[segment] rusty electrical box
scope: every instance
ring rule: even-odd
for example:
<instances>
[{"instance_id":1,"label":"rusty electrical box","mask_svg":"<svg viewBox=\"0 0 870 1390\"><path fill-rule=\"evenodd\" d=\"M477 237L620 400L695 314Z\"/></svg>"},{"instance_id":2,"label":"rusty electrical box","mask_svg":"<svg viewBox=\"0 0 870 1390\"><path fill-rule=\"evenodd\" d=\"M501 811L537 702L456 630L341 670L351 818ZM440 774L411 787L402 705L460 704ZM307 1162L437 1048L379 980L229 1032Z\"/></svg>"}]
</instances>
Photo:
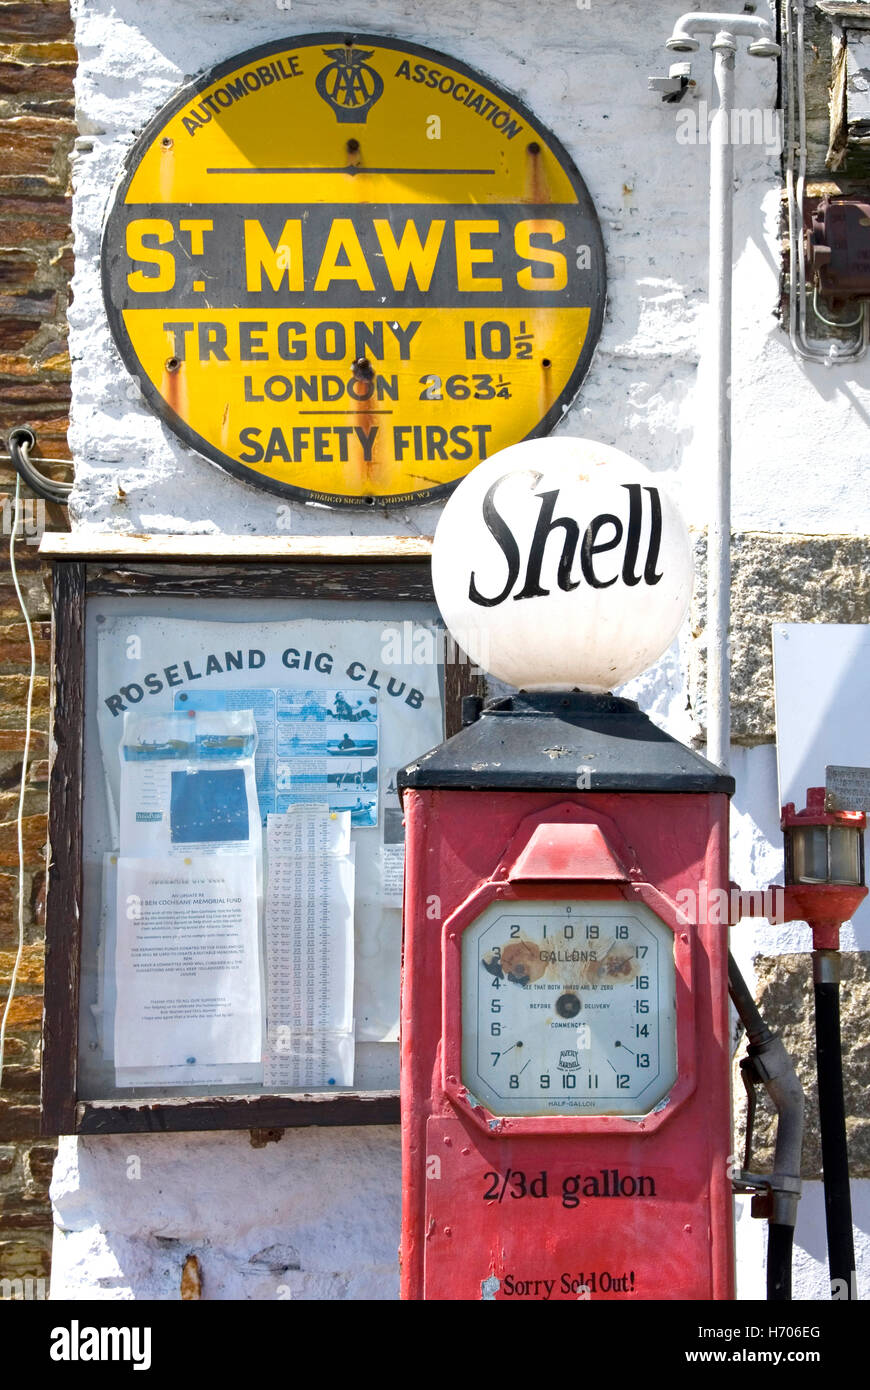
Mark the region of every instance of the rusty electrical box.
<instances>
[{"instance_id":1,"label":"rusty electrical box","mask_svg":"<svg viewBox=\"0 0 870 1390\"><path fill-rule=\"evenodd\" d=\"M847 197L823 199L814 212L808 238L808 253L809 271L817 278L819 294L831 300L845 301L870 297L870 200Z\"/></svg>"}]
</instances>

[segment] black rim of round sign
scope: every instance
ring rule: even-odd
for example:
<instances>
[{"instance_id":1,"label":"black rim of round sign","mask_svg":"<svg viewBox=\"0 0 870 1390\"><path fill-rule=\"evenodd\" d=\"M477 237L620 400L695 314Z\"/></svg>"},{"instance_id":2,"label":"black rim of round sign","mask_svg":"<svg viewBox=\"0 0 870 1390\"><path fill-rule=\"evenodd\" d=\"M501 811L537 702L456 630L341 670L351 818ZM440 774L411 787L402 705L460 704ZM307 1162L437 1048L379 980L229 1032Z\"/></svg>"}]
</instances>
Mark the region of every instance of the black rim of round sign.
<instances>
[{"instance_id":1,"label":"black rim of round sign","mask_svg":"<svg viewBox=\"0 0 870 1390\"><path fill-rule=\"evenodd\" d=\"M104 304L112 336L123 361L152 409L184 444L245 483L287 499L306 502L312 500L334 507L390 507L398 505L424 505L445 499L465 475L428 489L397 494L370 495L326 494L271 478L223 453L183 420L151 381L128 336L112 290L116 272L116 257L110 255L115 223L141 159L160 130L200 92L225 75L255 60L296 47L302 49L329 43L345 45L368 44L435 60L473 80L521 116L553 152L577 197L578 205L590 222L595 266L589 323L582 348L567 383L544 417L523 437L523 441L547 435L563 418L589 369L601 332L606 304L606 266L603 239L595 207L582 176L561 141L516 96L480 71L441 51L392 36L357 31L337 30L286 37L239 53L210 68L178 90L174 96L156 112L129 151L106 218L101 241L101 280Z\"/></svg>"}]
</instances>

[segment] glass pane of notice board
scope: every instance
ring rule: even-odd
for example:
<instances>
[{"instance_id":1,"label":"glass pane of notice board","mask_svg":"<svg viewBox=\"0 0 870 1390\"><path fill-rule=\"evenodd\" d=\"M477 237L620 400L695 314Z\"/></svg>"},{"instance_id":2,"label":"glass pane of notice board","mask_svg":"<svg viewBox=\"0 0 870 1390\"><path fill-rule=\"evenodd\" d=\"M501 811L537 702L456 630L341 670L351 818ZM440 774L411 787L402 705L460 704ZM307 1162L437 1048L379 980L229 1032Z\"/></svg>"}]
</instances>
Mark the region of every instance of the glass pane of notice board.
<instances>
[{"instance_id":1,"label":"glass pane of notice board","mask_svg":"<svg viewBox=\"0 0 870 1390\"><path fill-rule=\"evenodd\" d=\"M82 931L78 1087L80 1100L391 1089L397 1085L403 835L395 771L443 739L443 636L433 604L403 600L390 615L388 604L357 599L265 599L90 596L86 609Z\"/></svg>"}]
</instances>

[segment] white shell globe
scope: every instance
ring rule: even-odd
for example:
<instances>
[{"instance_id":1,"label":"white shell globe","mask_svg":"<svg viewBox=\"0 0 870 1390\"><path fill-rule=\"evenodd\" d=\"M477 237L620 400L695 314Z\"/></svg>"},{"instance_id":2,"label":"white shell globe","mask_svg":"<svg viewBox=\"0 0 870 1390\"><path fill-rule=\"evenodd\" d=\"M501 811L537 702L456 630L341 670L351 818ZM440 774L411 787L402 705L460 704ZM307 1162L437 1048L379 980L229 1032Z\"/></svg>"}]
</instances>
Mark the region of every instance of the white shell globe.
<instances>
[{"instance_id":1,"label":"white shell globe","mask_svg":"<svg viewBox=\"0 0 870 1390\"><path fill-rule=\"evenodd\" d=\"M650 667L668 647L684 621L692 586L692 561L686 525L658 478L621 451L585 438L558 437L523 442L501 451L469 472L448 500L435 534L431 566L437 605L454 640L475 663L509 685L529 690L608 692Z\"/></svg>"}]
</instances>

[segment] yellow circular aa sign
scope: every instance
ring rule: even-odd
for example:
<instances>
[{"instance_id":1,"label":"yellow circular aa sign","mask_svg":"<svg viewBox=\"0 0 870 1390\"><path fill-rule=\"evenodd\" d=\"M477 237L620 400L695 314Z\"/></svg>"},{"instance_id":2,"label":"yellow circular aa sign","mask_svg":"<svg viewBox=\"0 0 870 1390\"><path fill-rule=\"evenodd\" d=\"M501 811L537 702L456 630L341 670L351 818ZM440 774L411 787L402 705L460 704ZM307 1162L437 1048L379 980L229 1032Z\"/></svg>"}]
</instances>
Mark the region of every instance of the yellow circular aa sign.
<instances>
[{"instance_id":1,"label":"yellow circular aa sign","mask_svg":"<svg viewBox=\"0 0 870 1390\"><path fill-rule=\"evenodd\" d=\"M105 226L102 281L110 324L121 354L152 406L185 442L238 477L280 494L332 504L429 501L442 495L475 465L507 445L547 432L559 421L588 368L604 312L605 268L599 224L587 190L563 147L517 100L456 60L396 39L316 33L238 55L186 87L160 112L134 147Z\"/></svg>"}]
</instances>

